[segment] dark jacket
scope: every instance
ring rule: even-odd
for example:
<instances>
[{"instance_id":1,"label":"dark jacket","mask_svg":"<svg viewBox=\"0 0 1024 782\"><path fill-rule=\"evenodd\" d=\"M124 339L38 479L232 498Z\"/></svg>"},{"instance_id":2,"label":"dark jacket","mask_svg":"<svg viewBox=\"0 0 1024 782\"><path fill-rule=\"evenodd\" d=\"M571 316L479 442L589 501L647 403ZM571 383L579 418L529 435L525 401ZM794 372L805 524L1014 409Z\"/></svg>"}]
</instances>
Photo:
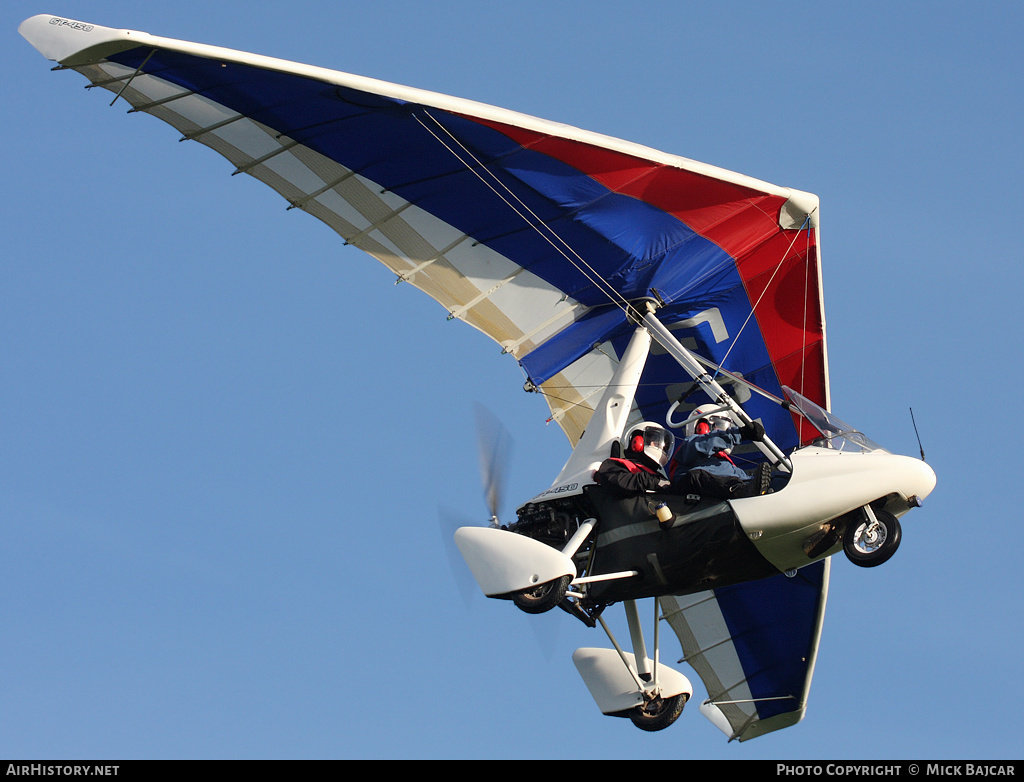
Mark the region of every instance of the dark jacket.
<instances>
[{"instance_id":1,"label":"dark jacket","mask_svg":"<svg viewBox=\"0 0 1024 782\"><path fill-rule=\"evenodd\" d=\"M597 483L623 494L634 494L662 489L668 486L669 482L662 471L638 460L634 460L618 458L610 458L605 460L594 474L594 478Z\"/></svg>"}]
</instances>

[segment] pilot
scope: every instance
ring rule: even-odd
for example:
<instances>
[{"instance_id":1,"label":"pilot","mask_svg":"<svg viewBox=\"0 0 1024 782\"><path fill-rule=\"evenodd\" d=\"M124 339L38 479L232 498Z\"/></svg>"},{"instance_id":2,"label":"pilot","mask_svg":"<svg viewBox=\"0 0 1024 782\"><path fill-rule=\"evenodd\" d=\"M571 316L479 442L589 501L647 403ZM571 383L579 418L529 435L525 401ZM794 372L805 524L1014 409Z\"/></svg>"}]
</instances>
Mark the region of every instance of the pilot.
<instances>
[{"instance_id":1,"label":"pilot","mask_svg":"<svg viewBox=\"0 0 1024 782\"><path fill-rule=\"evenodd\" d=\"M728 499L757 496L769 493L772 467L768 462L759 464L752 476L735 464L729 454L744 439L756 442L763 440L765 432L761 423L754 421L742 427L736 427L732 419L713 405L695 410L686 428L686 436L675 459L678 465L673 472L672 492Z\"/></svg>"},{"instance_id":2,"label":"pilot","mask_svg":"<svg viewBox=\"0 0 1024 782\"><path fill-rule=\"evenodd\" d=\"M674 449L674 436L658 424L643 422L629 428L622 440L621 458L613 457L605 460L594 474L594 478L597 483L625 495L666 489L672 485L664 470Z\"/></svg>"}]
</instances>

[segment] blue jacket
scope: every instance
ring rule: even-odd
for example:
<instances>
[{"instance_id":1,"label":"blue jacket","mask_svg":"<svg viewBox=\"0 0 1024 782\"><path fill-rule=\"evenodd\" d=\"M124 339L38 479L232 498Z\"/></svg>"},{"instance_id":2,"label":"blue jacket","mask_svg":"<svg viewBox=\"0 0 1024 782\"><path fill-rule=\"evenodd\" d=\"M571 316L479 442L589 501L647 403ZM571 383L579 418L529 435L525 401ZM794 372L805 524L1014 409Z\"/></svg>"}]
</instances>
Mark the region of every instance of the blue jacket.
<instances>
[{"instance_id":1,"label":"blue jacket","mask_svg":"<svg viewBox=\"0 0 1024 782\"><path fill-rule=\"evenodd\" d=\"M716 430L706 434L696 434L685 438L676 456L678 464L677 473L686 473L696 469L704 470L711 474L723 476L733 476L746 481L749 477L746 472L735 465L728 458L716 455L738 445L742 440L738 427L722 431Z\"/></svg>"}]
</instances>

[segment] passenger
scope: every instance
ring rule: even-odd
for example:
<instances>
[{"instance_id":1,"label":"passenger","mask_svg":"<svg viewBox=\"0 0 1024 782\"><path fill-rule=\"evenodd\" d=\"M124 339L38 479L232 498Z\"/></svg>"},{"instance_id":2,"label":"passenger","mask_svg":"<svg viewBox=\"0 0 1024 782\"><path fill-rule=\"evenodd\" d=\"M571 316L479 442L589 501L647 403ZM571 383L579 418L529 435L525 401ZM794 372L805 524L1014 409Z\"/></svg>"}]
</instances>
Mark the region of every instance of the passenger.
<instances>
[{"instance_id":1,"label":"passenger","mask_svg":"<svg viewBox=\"0 0 1024 782\"><path fill-rule=\"evenodd\" d=\"M772 465L766 462L759 464L752 476L735 464L730 457L731 451L744 440L757 442L764 439L764 427L756 420L742 427L736 427L732 419L716 407L704 407L693 411L698 417L687 425L685 438L676 457L678 463L673 480L671 492L682 494L692 494L728 499L758 496L770 492Z\"/></svg>"},{"instance_id":2,"label":"passenger","mask_svg":"<svg viewBox=\"0 0 1024 782\"><path fill-rule=\"evenodd\" d=\"M605 460L594 474L594 478L597 483L624 495L669 489L671 483L664 471L674 448L674 436L658 424L643 422L628 429L623 441L621 458L612 457Z\"/></svg>"}]
</instances>

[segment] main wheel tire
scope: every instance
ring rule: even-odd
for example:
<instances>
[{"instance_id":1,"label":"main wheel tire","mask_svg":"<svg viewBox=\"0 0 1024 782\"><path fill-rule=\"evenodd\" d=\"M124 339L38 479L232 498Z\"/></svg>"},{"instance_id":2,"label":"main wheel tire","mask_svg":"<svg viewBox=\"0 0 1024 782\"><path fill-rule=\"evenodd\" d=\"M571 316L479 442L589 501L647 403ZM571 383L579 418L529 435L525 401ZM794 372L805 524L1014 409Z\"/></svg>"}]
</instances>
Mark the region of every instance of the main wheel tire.
<instances>
[{"instance_id":1,"label":"main wheel tire","mask_svg":"<svg viewBox=\"0 0 1024 782\"><path fill-rule=\"evenodd\" d=\"M863 567L872 567L880 565L887 561L896 553L901 541L901 527L896 516L884 510L875 510L874 514L878 524L873 526L869 520L850 523L845 530L843 540L844 550L849 560L856 565Z\"/></svg>"},{"instance_id":2,"label":"main wheel tire","mask_svg":"<svg viewBox=\"0 0 1024 782\"><path fill-rule=\"evenodd\" d=\"M683 693L669 698L656 698L645 704L636 707L629 712L629 716L634 725L642 730L650 732L663 730L673 724L681 714L688 698L687 694Z\"/></svg>"},{"instance_id":3,"label":"main wheel tire","mask_svg":"<svg viewBox=\"0 0 1024 782\"><path fill-rule=\"evenodd\" d=\"M560 578L514 594L512 599L516 606L527 613L538 614L546 612L556 607L565 597L572 579L569 574Z\"/></svg>"}]
</instances>

